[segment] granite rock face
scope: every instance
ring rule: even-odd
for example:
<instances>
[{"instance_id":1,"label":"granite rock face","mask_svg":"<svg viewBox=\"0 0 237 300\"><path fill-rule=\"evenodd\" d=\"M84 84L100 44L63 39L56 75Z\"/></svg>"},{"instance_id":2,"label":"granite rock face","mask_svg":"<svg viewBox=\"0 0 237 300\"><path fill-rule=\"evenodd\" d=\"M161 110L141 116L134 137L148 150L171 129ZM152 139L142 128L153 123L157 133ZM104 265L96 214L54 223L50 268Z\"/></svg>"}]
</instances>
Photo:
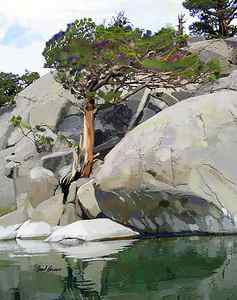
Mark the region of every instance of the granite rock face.
<instances>
[{"instance_id":1,"label":"granite rock face","mask_svg":"<svg viewBox=\"0 0 237 300\"><path fill-rule=\"evenodd\" d=\"M236 46L233 41L226 39L228 40L219 39L216 39L212 40L206 40L193 43L189 46L189 50L193 53L194 53L198 54L202 62L207 63L211 60L216 59L220 62L220 64L222 71L221 70L222 75L227 75L231 73L236 67L237 59Z\"/></svg>"},{"instance_id":2,"label":"granite rock face","mask_svg":"<svg viewBox=\"0 0 237 300\"><path fill-rule=\"evenodd\" d=\"M15 192L14 185L13 181L5 176L5 169L4 167L6 162L5 159L8 155L10 155L12 150L10 149L5 149L7 150L0 151L0 204L0 209L5 210L13 210L17 207L15 196Z\"/></svg>"},{"instance_id":3,"label":"granite rock face","mask_svg":"<svg viewBox=\"0 0 237 300\"><path fill-rule=\"evenodd\" d=\"M0 218L0 224L13 224L15 218L19 224L31 218L36 221L46 221L53 225L57 224L66 225L84 217L89 218L107 216L144 233L229 232L236 231L237 209L235 202L237 191L236 157L237 97L237 71L233 71L229 76L201 86L190 86L185 90L180 90L175 93L167 89L159 89L146 99L141 111L139 109L147 89L141 90L132 96L128 100L117 105L101 105L95 115L95 154L101 154L97 158L92 175L95 181L81 178L70 188L64 206L61 200L61 191L57 194L59 179L68 174L71 170L72 152L60 142L51 149L39 154L34 144L28 139L24 137L8 123L11 115L20 115L33 126L37 124L47 124L51 127L46 133L56 140L56 133L62 133L78 142L83 125L83 114L70 102L75 102L74 96L64 90L51 73L42 77L17 96L15 108L0 112L0 209L9 213ZM218 41L205 41L191 45L192 51L199 53L201 58L209 59L215 57L209 52L213 52L227 63L229 72L235 62L234 42ZM181 101L191 95L201 96Z\"/></svg>"},{"instance_id":4,"label":"granite rock face","mask_svg":"<svg viewBox=\"0 0 237 300\"><path fill-rule=\"evenodd\" d=\"M42 202L54 196L56 190L58 185L58 181L54 175L50 170L40 167L36 167L31 169L25 168L22 166L18 169L18 173L15 180L16 199L18 204L18 207L22 205L22 202L29 202L34 207L38 206Z\"/></svg>"},{"instance_id":5,"label":"granite rock face","mask_svg":"<svg viewBox=\"0 0 237 300\"><path fill-rule=\"evenodd\" d=\"M220 91L212 94L205 95L183 101L167 109L134 129L107 155L104 163L95 179L96 183L91 183L92 197L95 193L98 204L104 214L124 224L129 225L142 232L155 233L174 233L191 232L224 233L237 232L237 174L236 170L237 160L236 152L237 142L236 132L237 128L237 91Z\"/></svg>"},{"instance_id":6,"label":"granite rock face","mask_svg":"<svg viewBox=\"0 0 237 300\"><path fill-rule=\"evenodd\" d=\"M66 113L70 108L70 101L74 101L74 97L59 84L55 79L55 74L49 73L37 80L32 84L20 93L18 95L15 100L16 102L16 106L10 115L8 120L10 120L11 115L20 115L27 122L32 126L44 124L48 125L53 131L60 120ZM7 146L13 146L17 144L23 136L18 129L13 129L9 123L9 131L11 128L11 134L8 134Z\"/></svg>"},{"instance_id":7,"label":"granite rock face","mask_svg":"<svg viewBox=\"0 0 237 300\"><path fill-rule=\"evenodd\" d=\"M92 180L85 184L80 187L77 194L77 199L79 202L86 216L90 218L96 218L102 212L99 206L98 205L94 191L93 184L94 181Z\"/></svg>"},{"instance_id":8,"label":"granite rock face","mask_svg":"<svg viewBox=\"0 0 237 300\"><path fill-rule=\"evenodd\" d=\"M0 110L0 150L5 149L6 145L7 145L7 141L11 132L12 128L9 126L8 122L10 118L12 109L10 109L2 110L4 109Z\"/></svg>"},{"instance_id":9,"label":"granite rock face","mask_svg":"<svg viewBox=\"0 0 237 300\"><path fill-rule=\"evenodd\" d=\"M46 135L55 139L56 127L58 123L71 108L71 101L74 102L74 96L64 89L55 79L54 74L49 73L33 83L18 95L15 100L16 104L14 108L5 109L0 111L0 210L12 210L18 207L19 198L32 198L35 206L54 195L54 191L56 183L56 178L53 183L49 180L49 176L43 179L44 175L39 178L33 180L30 174L31 170L42 166L39 154L34 144L30 139L23 136L19 129L15 129L10 125L10 120L13 115L19 115L27 122L34 126L37 124L47 124L51 129L46 129ZM31 166L24 166L30 162ZM41 179L42 184L38 183Z\"/></svg>"},{"instance_id":10,"label":"granite rock face","mask_svg":"<svg viewBox=\"0 0 237 300\"><path fill-rule=\"evenodd\" d=\"M42 221L47 223L53 226L57 226L59 223L61 216L63 212L63 194L58 194L46 200L39 204L36 208L32 210L30 214L30 218L33 222L37 222Z\"/></svg>"},{"instance_id":11,"label":"granite rock face","mask_svg":"<svg viewBox=\"0 0 237 300\"><path fill-rule=\"evenodd\" d=\"M42 164L43 167L50 170L58 177L60 177L60 171L64 168L72 164L73 160L73 152L70 150L66 151L58 152L54 152L45 156L44 156L41 158Z\"/></svg>"}]
</instances>

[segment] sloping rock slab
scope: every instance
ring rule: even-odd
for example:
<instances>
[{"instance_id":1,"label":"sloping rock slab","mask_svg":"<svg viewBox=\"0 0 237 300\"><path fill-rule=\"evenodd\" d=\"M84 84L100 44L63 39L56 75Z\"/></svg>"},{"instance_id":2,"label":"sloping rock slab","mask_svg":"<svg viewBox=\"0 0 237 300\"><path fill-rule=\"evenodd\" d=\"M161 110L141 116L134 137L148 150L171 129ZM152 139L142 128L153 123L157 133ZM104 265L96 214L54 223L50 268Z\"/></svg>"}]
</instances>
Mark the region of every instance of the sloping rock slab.
<instances>
[{"instance_id":1,"label":"sloping rock slab","mask_svg":"<svg viewBox=\"0 0 237 300\"><path fill-rule=\"evenodd\" d=\"M65 239L77 239L85 241L91 241L106 240L119 239L130 238L135 237L139 235L138 233L132 230L109 219L95 219L93 220L84 220L75 222L62 228L57 229L53 233L46 241L49 242L59 242Z\"/></svg>"}]
</instances>

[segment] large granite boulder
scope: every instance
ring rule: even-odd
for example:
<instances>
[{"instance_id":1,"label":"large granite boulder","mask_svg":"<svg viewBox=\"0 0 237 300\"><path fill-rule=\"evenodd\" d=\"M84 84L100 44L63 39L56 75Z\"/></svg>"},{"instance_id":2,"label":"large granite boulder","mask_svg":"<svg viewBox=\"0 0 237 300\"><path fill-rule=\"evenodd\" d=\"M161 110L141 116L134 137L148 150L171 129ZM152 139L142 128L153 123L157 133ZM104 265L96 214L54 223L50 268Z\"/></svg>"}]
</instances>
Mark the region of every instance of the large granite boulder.
<instances>
[{"instance_id":1,"label":"large granite boulder","mask_svg":"<svg viewBox=\"0 0 237 300\"><path fill-rule=\"evenodd\" d=\"M18 168L17 168L15 177L14 181L16 197L17 205L19 207L25 204L25 202L30 202L33 208L37 207L40 203L54 196L56 190L58 185L58 181L52 171L49 170L42 167L37 167L29 168L29 165L25 163Z\"/></svg>"},{"instance_id":2,"label":"large granite boulder","mask_svg":"<svg viewBox=\"0 0 237 300\"><path fill-rule=\"evenodd\" d=\"M224 41L226 40L220 39L217 39L213 40L206 40L193 43L190 44L189 49L191 52L199 55L202 62L207 63L211 60L216 59L220 62L221 70L222 75L226 75L230 73L234 69L236 69L237 59L236 47L233 47L233 43L229 42Z\"/></svg>"},{"instance_id":3,"label":"large granite boulder","mask_svg":"<svg viewBox=\"0 0 237 300\"><path fill-rule=\"evenodd\" d=\"M233 70L228 76L222 77L214 81L210 81L206 83L200 84L192 84L180 89L178 89L172 93L179 101L185 100L189 98L212 93L222 90L228 90L237 91L237 70Z\"/></svg>"},{"instance_id":4,"label":"large granite boulder","mask_svg":"<svg viewBox=\"0 0 237 300\"><path fill-rule=\"evenodd\" d=\"M37 222L42 221L54 226L58 225L62 214L63 212L63 194L60 194L60 193L42 202L34 209L30 212L30 218L33 222Z\"/></svg>"},{"instance_id":5,"label":"large granite boulder","mask_svg":"<svg viewBox=\"0 0 237 300\"><path fill-rule=\"evenodd\" d=\"M235 35L234 37L226 38L225 40L226 44L235 50L237 49L237 39ZM233 53L237 54L236 52ZM237 63L237 61L234 62ZM237 58L236 56L235 58Z\"/></svg>"},{"instance_id":6,"label":"large granite boulder","mask_svg":"<svg viewBox=\"0 0 237 300\"><path fill-rule=\"evenodd\" d=\"M107 155L105 162L96 176L96 184L90 183L92 187L87 186L86 193L91 190L92 196L96 197L98 204L104 214L124 224L129 225L141 232L161 234L172 233L224 233L237 232L237 174L236 170L237 160L236 153L237 149L237 91L220 91L215 93L186 100L175 105L163 111L158 115L145 122L126 135L124 139Z\"/></svg>"}]
</instances>

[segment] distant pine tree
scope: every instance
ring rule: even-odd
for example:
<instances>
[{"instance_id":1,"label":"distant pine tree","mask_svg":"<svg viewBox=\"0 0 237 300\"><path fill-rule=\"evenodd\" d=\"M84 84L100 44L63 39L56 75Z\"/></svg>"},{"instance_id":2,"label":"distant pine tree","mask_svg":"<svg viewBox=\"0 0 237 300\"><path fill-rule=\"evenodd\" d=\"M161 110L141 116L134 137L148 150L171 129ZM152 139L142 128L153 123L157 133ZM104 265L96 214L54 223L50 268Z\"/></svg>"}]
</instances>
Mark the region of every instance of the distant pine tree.
<instances>
[{"instance_id":1,"label":"distant pine tree","mask_svg":"<svg viewBox=\"0 0 237 300\"><path fill-rule=\"evenodd\" d=\"M36 72L31 72L27 70L25 70L25 74L21 76L17 74L10 73L0 72L0 107L6 104L10 104L14 102L14 99L17 94L29 85L35 80L39 78L41 76Z\"/></svg>"},{"instance_id":2,"label":"distant pine tree","mask_svg":"<svg viewBox=\"0 0 237 300\"><path fill-rule=\"evenodd\" d=\"M194 22L190 27L191 32L194 34L203 35L209 38L225 37L229 37L233 36L237 34L237 26L234 25L233 22L237 17L237 0L185 0L183 3L184 7L190 11L191 16L199 18L199 21Z\"/></svg>"}]
</instances>

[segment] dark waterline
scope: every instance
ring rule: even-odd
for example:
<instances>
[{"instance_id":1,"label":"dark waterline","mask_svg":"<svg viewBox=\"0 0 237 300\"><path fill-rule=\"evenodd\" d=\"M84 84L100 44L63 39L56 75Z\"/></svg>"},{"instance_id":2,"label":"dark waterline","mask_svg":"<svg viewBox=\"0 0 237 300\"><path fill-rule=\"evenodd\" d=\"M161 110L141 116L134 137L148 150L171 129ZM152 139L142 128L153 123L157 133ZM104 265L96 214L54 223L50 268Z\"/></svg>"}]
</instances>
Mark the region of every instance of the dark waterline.
<instances>
[{"instance_id":1,"label":"dark waterline","mask_svg":"<svg viewBox=\"0 0 237 300\"><path fill-rule=\"evenodd\" d=\"M86 299L90 300L101 299L124 300L181 300L200 299L231 300L237 299L237 237L233 236L225 237L190 237L163 239L133 240L86 243L80 245L69 247L57 245L50 245L41 241L13 241L0 243L0 300L41 300Z\"/></svg>"}]
</instances>

